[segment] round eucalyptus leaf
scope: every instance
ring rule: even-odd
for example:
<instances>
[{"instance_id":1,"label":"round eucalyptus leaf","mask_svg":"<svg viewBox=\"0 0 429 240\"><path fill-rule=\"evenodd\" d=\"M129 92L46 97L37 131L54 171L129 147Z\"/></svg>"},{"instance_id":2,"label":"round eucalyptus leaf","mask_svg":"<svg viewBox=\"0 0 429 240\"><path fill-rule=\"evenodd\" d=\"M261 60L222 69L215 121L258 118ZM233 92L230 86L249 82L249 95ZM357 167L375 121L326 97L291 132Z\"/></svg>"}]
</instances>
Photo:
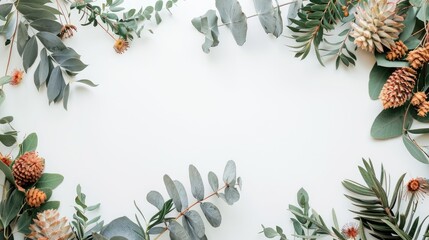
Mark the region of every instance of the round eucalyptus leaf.
<instances>
[{"instance_id":1,"label":"round eucalyptus leaf","mask_svg":"<svg viewBox=\"0 0 429 240\"><path fill-rule=\"evenodd\" d=\"M230 160L229 160L224 170L223 176L223 180L226 184L231 185L229 184L235 183L236 177L236 166L234 161Z\"/></svg>"},{"instance_id":2,"label":"round eucalyptus leaf","mask_svg":"<svg viewBox=\"0 0 429 240\"><path fill-rule=\"evenodd\" d=\"M164 199L160 193L156 191L150 191L147 195L146 197L147 201L153 205L160 210L162 209L165 202Z\"/></svg>"},{"instance_id":3,"label":"round eucalyptus leaf","mask_svg":"<svg viewBox=\"0 0 429 240\"><path fill-rule=\"evenodd\" d=\"M215 47L219 44L218 35L219 37L218 23L217 25L218 19L218 18L215 11L213 10L208 10L205 14L199 17L192 19L192 23L195 28L201 33L205 35L205 40L202 46L202 48L205 53L209 53L211 47ZM168 1L167 4L169 3Z\"/></svg>"},{"instance_id":4,"label":"round eucalyptus leaf","mask_svg":"<svg viewBox=\"0 0 429 240\"><path fill-rule=\"evenodd\" d=\"M188 206L188 198L187 193L185 189L183 184L179 181L178 180L174 180L174 183L178 192L180 198L181 204L182 209L179 210L181 211L185 210Z\"/></svg>"},{"instance_id":5,"label":"round eucalyptus leaf","mask_svg":"<svg viewBox=\"0 0 429 240\"><path fill-rule=\"evenodd\" d=\"M205 228L204 223L200 215L195 210L191 210L187 212L186 211L185 217L188 221L194 232L198 238L203 238L201 237L205 236Z\"/></svg>"},{"instance_id":6,"label":"round eucalyptus leaf","mask_svg":"<svg viewBox=\"0 0 429 240\"><path fill-rule=\"evenodd\" d=\"M405 111L405 107L400 107L398 108L390 109L386 109L381 112L376 118L371 128L371 136L376 139L387 139L397 137L402 135L403 131L403 126ZM411 125L412 119L409 115L407 118L407 122L405 126Z\"/></svg>"},{"instance_id":7,"label":"round eucalyptus leaf","mask_svg":"<svg viewBox=\"0 0 429 240\"><path fill-rule=\"evenodd\" d=\"M183 210L182 209L182 204L180 196L177 188L175 184L171 178L167 175L164 175L163 179L167 190L168 194L173 201L176 209L179 211Z\"/></svg>"},{"instance_id":8,"label":"round eucalyptus leaf","mask_svg":"<svg viewBox=\"0 0 429 240\"><path fill-rule=\"evenodd\" d=\"M202 178L198 170L194 165L190 165L189 168L189 175L191 186L191 190L193 195L196 199L200 201L204 199L204 184L202 180Z\"/></svg>"},{"instance_id":9,"label":"round eucalyptus leaf","mask_svg":"<svg viewBox=\"0 0 429 240\"><path fill-rule=\"evenodd\" d=\"M184 227L174 220L173 220L169 222L168 229L170 231L172 238L172 239L183 240L191 240L190 236L189 235L184 228Z\"/></svg>"},{"instance_id":10,"label":"round eucalyptus leaf","mask_svg":"<svg viewBox=\"0 0 429 240\"><path fill-rule=\"evenodd\" d=\"M208 174L208 180L211 187L214 192L217 192L219 188L218 178L216 174L214 172L210 171Z\"/></svg>"},{"instance_id":11,"label":"round eucalyptus leaf","mask_svg":"<svg viewBox=\"0 0 429 240\"><path fill-rule=\"evenodd\" d=\"M219 210L213 203L207 202L203 202L200 206L206 218L212 227L219 227L221 223L222 219L222 218L221 214Z\"/></svg>"},{"instance_id":12,"label":"round eucalyptus leaf","mask_svg":"<svg viewBox=\"0 0 429 240\"><path fill-rule=\"evenodd\" d=\"M244 44L246 40L247 28L247 19L246 15L242 11L241 6L237 0L216 0L216 7L221 17L222 22L230 29L234 38L236 42L240 46Z\"/></svg>"}]
</instances>

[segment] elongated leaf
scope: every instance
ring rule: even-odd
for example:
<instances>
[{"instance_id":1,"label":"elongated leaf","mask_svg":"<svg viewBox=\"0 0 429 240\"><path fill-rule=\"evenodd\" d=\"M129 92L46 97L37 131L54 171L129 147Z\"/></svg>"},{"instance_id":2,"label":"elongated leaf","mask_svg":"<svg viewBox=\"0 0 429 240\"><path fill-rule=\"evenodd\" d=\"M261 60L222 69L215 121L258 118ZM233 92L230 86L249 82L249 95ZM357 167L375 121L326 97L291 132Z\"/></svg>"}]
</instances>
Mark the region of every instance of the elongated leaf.
<instances>
[{"instance_id":1,"label":"elongated leaf","mask_svg":"<svg viewBox=\"0 0 429 240\"><path fill-rule=\"evenodd\" d=\"M401 108L387 109L382 111L376 118L371 128L371 136L376 139L387 139L397 137L402 135L405 110L402 106ZM412 120L409 116L407 119L408 123L404 126L409 126Z\"/></svg>"},{"instance_id":2,"label":"elongated leaf","mask_svg":"<svg viewBox=\"0 0 429 240\"><path fill-rule=\"evenodd\" d=\"M187 193L183 185L180 181L174 180L174 183L179 194L182 209L179 211L182 211L188 207L188 198Z\"/></svg>"},{"instance_id":3,"label":"elongated leaf","mask_svg":"<svg viewBox=\"0 0 429 240\"><path fill-rule=\"evenodd\" d=\"M49 60L47 54L46 48L43 48L40 52L39 57L40 55L40 59L38 73L39 85L41 85L46 82L50 72Z\"/></svg>"},{"instance_id":4,"label":"elongated leaf","mask_svg":"<svg viewBox=\"0 0 429 240\"><path fill-rule=\"evenodd\" d=\"M205 14L199 17L193 19L192 22L193 26L201 33L205 35L205 40L202 46L202 48L205 53L209 53L210 52L210 48L213 47L217 46L219 43L218 37L219 35L218 25L217 24L218 18L215 11L213 10L208 10Z\"/></svg>"},{"instance_id":5,"label":"elongated leaf","mask_svg":"<svg viewBox=\"0 0 429 240\"><path fill-rule=\"evenodd\" d=\"M45 188L54 189L60 185L63 181L64 177L62 175L58 174L48 173L44 173L38 181L36 185L36 188Z\"/></svg>"},{"instance_id":6,"label":"elongated leaf","mask_svg":"<svg viewBox=\"0 0 429 240\"><path fill-rule=\"evenodd\" d=\"M187 212L186 212L185 216L197 237L202 238L205 234L205 227L203 221L201 217L196 211L192 210L191 210Z\"/></svg>"},{"instance_id":7,"label":"elongated leaf","mask_svg":"<svg viewBox=\"0 0 429 240\"><path fill-rule=\"evenodd\" d=\"M198 170L195 166L191 165L189 167L189 175L191 186L191 190L193 195L196 199L200 201L204 199L204 184L202 180L202 178Z\"/></svg>"},{"instance_id":8,"label":"elongated leaf","mask_svg":"<svg viewBox=\"0 0 429 240\"><path fill-rule=\"evenodd\" d=\"M429 155L413 140L406 134L405 133L402 137L404 144L409 152L414 158L423 163L428 164L429 164Z\"/></svg>"},{"instance_id":9,"label":"elongated leaf","mask_svg":"<svg viewBox=\"0 0 429 240\"><path fill-rule=\"evenodd\" d=\"M214 172L210 171L208 174L208 180L211 187L214 192L217 192L219 188L218 178L216 174Z\"/></svg>"},{"instance_id":10,"label":"elongated leaf","mask_svg":"<svg viewBox=\"0 0 429 240\"><path fill-rule=\"evenodd\" d=\"M87 67L87 65L83 63L80 59L75 58L71 58L61 63L61 67L69 71L73 72L77 72L81 71Z\"/></svg>"},{"instance_id":11,"label":"elongated leaf","mask_svg":"<svg viewBox=\"0 0 429 240\"><path fill-rule=\"evenodd\" d=\"M302 0L296 0L298 1L293 1L290 5L289 4L287 17L288 21L288 25L291 25L292 23L290 19L295 19L298 15L299 10L302 6Z\"/></svg>"},{"instance_id":12,"label":"elongated leaf","mask_svg":"<svg viewBox=\"0 0 429 240\"><path fill-rule=\"evenodd\" d=\"M110 239L114 237L122 237L126 239L135 239L137 240L142 239L137 233L139 232L139 228L138 225L131 221L129 218L125 217L121 217L114 220L105 226L101 232L101 236L102 235L107 238Z\"/></svg>"},{"instance_id":13,"label":"elongated leaf","mask_svg":"<svg viewBox=\"0 0 429 240\"><path fill-rule=\"evenodd\" d=\"M31 133L25 138L20 147L20 153L23 154L27 152L31 152L36 150L37 148L38 142L38 138L36 133Z\"/></svg>"},{"instance_id":14,"label":"elongated leaf","mask_svg":"<svg viewBox=\"0 0 429 240\"><path fill-rule=\"evenodd\" d=\"M11 184L11 185L15 185L15 183L12 171L10 167L5 165L6 164L1 161L0 162L0 172L1 170L4 174L6 178Z\"/></svg>"},{"instance_id":15,"label":"elongated leaf","mask_svg":"<svg viewBox=\"0 0 429 240\"><path fill-rule=\"evenodd\" d=\"M237 0L216 0L216 7L221 17L222 22L230 29L237 44L241 46L245 43L246 39L247 29L247 20L246 16L242 11L240 4Z\"/></svg>"},{"instance_id":16,"label":"elongated leaf","mask_svg":"<svg viewBox=\"0 0 429 240\"><path fill-rule=\"evenodd\" d=\"M14 121L12 120L15 119L11 116L5 116L7 117L0 118L0 124L8 124Z\"/></svg>"},{"instance_id":17,"label":"elongated leaf","mask_svg":"<svg viewBox=\"0 0 429 240\"><path fill-rule=\"evenodd\" d=\"M34 62L37 57L38 49L37 41L35 37L36 36L34 36L30 38L30 39L27 43L23 51L23 66L25 71L26 71L32 66Z\"/></svg>"},{"instance_id":18,"label":"elongated leaf","mask_svg":"<svg viewBox=\"0 0 429 240\"><path fill-rule=\"evenodd\" d=\"M232 205L240 199L240 194L236 188L231 187L227 187L225 190L225 196L226 202L230 205Z\"/></svg>"},{"instance_id":19,"label":"elongated leaf","mask_svg":"<svg viewBox=\"0 0 429 240\"><path fill-rule=\"evenodd\" d=\"M227 184L235 184L236 178L236 166L234 161L230 160L231 161L228 161L226 166L224 170L223 177L223 181Z\"/></svg>"},{"instance_id":20,"label":"elongated leaf","mask_svg":"<svg viewBox=\"0 0 429 240\"><path fill-rule=\"evenodd\" d=\"M0 215L3 225L7 226L16 217L20 210L25 198L25 194L15 189L7 199L3 210L0 214L2 215Z\"/></svg>"},{"instance_id":21,"label":"elongated leaf","mask_svg":"<svg viewBox=\"0 0 429 240\"><path fill-rule=\"evenodd\" d=\"M254 5L258 15L259 20L266 33L270 33L274 35L275 37L279 37L283 31L283 22L281 17L280 8L276 8L275 10L272 4L272 0L254 0Z\"/></svg>"},{"instance_id":22,"label":"elongated leaf","mask_svg":"<svg viewBox=\"0 0 429 240\"><path fill-rule=\"evenodd\" d=\"M168 175L164 175L164 177L163 179L168 193L170 197L173 201L175 206L178 211L182 211L182 204L179 193L174 182L173 181Z\"/></svg>"},{"instance_id":23,"label":"elongated leaf","mask_svg":"<svg viewBox=\"0 0 429 240\"><path fill-rule=\"evenodd\" d=\"M65 85L63 76L61 70L59 66L56 66L52 71L49 79L48 86L48 91L47 91L49 103L55 100L60 94L61 93L63 84Z\"/></svg>"},{"instance_id":24,"label":"elongated leaf","mask_svg":"<svg viewBox=\"0 0 429 240\"><path fill-rule=\"evenodd\" d=\"M91 87L96 87L99 85L97 84L96 84L91 81L87 79L84 79L76 81L77 83L81 83Z\"/></svg>"},{"instance_id":25,"label":"elongated leaf","mask_svg":"<svg viewBox=\"0 0 429 240\"><path fill-rule=\"evenodd\" d=\"M57 34L61 32L62 26L61 24L55 21L48 19L38 19L36 20L31 22L30 25L30 26L39 31L49 32L55 34Z\"/></svg>"},{"instance_id":26,"label":"elongated leaf","mask_svg":"<svg viewBox=\"0 0 429 240\"><path fill-rule=\"evenodd\" d=\"M7 134L0 134L0 142L4 145L8 147L9 147L13 146L16 142L16 136Z\"/></svg>"},{"instance_id":27,"label":"elongated leaf","mask_svg":"<svg viewBox=\"0 0 429 240\"><path fill-rule=\"evenodd\" d=\"M32 215L30 211L25 211L25 212L21 214L22 215L18 218L17 225L17 231L23 234L28 234L31 232L30 228L29 228L32 221Z\"/></svg>"},{"instance_id":28,"label":"elongated leaf","mask_svg":"<svg viewBox=\"0 0 429 240\"><path fill-rule=\"evenodd\" d=\"M164 199L160 193L156 191L150 191L147 195L146 197L147 201L153 205L160 210L162 209L165 202Z\"/></svg>"},{"instance_id":29,"label":"elongated leaf","mask_svg":"<svg viewBox=\"0 0 429 240\"><path fill-rule=\"evenodd\" d=\"M213 203L207 202L202 202L200 206L206 218L212 227L219 227L221 223L222 219L221 214L219 210Z\"/></svg>"},{"instance_id":30,"label":"elongated leaf","mask_svg":"<svg viewBox=\"0 0 429 240\"><path fill-rule=\"evenodd\" d=\"M184 228L178 223L174 220L173 220L169 222L168 228L169 230L173 236L174 239L181 240L191 240L190 236L188 234Z\"/></svg>"},{"instance_id":31,"label":"elongated leaf","mask_svg":"<svg viewBox=\"0 0 429 240\"><path fill-rule=\"evenodd\" d=\"M60 38L55 34L48 32L38 32L36 35L38 38L48 51L53 52L62 51L66 49L66 47Z\"/></svg>"}]
</instances>

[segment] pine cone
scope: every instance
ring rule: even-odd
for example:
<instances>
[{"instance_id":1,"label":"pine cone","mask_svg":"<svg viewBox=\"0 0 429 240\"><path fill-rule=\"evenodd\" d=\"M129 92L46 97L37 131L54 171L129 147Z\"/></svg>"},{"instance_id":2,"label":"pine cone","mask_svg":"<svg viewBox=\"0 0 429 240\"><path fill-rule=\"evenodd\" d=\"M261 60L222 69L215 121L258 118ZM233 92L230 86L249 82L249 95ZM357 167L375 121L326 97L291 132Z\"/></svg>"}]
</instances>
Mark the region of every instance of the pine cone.
<instances>
[{"instance_id":1,"label":"pine cone","mask_svg":"<svg viewBox=\"0 0 429 240\"><path fill-rule=\"evenodd\" d=\"M406 53L408 50L407 46L401 41L396 41L395 44L386 55L386 59L393 61L398 59L402 59L406 54Z\"/></svg>"},{"instance_id":2,"label":"pine cone","mask_svg":"<svg viewBox=\"0 0 429 240\"><path fill-rule=\"evenodd\" d=\"M415 85L416 81L416 76L417 72L413 69L408 67L402 67L404 68L399 68L393 72L384 85L381 91L379 98L381 99L384 109L400 107L412 96L412 91Z\"/></svg>"},{"instance_id":3,"label":"pine cone","mask_svg":"<svg viewBox=\"0 0 429 240\"><path fill-rule=\"evenodd\" d=\"M22 187L30 185L36 182L41 176L44 169L44 159L38 156L36 152L28 152L24 154L14 162L12 169L14 178L17 185Z\"/></svg>"},{"instance_id":4,"label":"pine cone","mask_svg":"<svg viewBox=\"0 0 429 240\"><path fill-rule=\"evenodd\" d=\"M40 207L47 199L47 195L42 191L33 187L26 192L26 201L28 206L35 208Z\"/></svg>"},{"instance_id":5,"label":"pine cone","mask_svg":"<svg viewBox=\"0 0 429 240\"><path fill-rule=\"evenodd\" d=\"M427 101L422 102L417 108L417 110L418 114L417 115L421 117L426 117L426 116L429 111L429 102Z\"/></svg>"},{"instance_id":6,"label":"pine cone","mask_svg":"<svg viewBox=\"0 0 429 240\"><path fill-rule=\"evenodd\" d=\"M59 216L59 212L56 210L50 209L52 210L46 210L42 212L37 214L37 219L34 219L34 224L31 224L30 227L31 233L26 237L34 240L67 240L73 238L73 234L70 230L71 228L69 224L67 223L67 219L64 217L60 219Z\"/></svg>"},{"instance_id":7,"label":"pine cone","mask_svg":"<svg viewBox=\"0 0 429 240\"><path fill-rule=\"evenodd\" d=\"M0 161L4 163L6 166L10 166L12 163L12 158L11 160L10 156L3 156L0 152Z\"/></svg>"},{"instance_id":8,"label":"pine cone","mask_svg":"<svg viewBox=\"0 0 429 240\"><path fill-rule=\"evenodd\" d=\"M419 105L425 101L426 101L427 97L426 93L424 92L415 92L411 100L411 104L414 106L418 106Z\"/></svg>"},{"instance_id":9,"label":"pine cone","mask_svg":"<svg viewBox=\"0 0 429 240\"><path fill-rule=\"evenodd\" d=\"M395 40L397 40L404 27L403 23L404 19L403 17L396 14L396 4L389 3L388 0L370 0L369 2L365 1L360 1L360 5L356 9L355 17L356 21L351 23L352 29L351 36L355 38L354 42L358 47L370 52L374 52L375 48L379 52L384 52L383 46L389 49L395 46Z\"/></svg>"},{"instance_id":10,"label":"pine cone","mask_svg":"<svg viewBox=\"0 0 429 240\"><path fill-rule=\"evenodd\" d=\"M412 68L413 67L414 69L418 69L420 68L426 63L429 61L429 45L424 46L426 47L420 47L413 50L409 52L408 56L406 58Z\"/></svg>"}]
</instances>

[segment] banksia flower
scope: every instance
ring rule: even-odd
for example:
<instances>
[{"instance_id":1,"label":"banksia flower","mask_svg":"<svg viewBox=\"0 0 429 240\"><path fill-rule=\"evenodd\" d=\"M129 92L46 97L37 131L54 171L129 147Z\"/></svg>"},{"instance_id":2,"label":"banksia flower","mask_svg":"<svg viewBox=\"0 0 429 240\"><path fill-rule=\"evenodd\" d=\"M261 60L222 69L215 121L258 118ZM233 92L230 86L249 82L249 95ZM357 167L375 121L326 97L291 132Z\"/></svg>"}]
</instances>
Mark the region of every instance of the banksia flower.
<instances>
[{"instance_id":1,"label":"banksia flower","mask_svg":"<svg viewBox=\"0 0 429 240\"><path fill-rule=\"evenodd\" d=\"M17 69L15 69L12 73L10 84L11 85L16 85L20 84L23 78L24 73L25 72Z\"/></svg>"},{"instance_id":2,"label":"banksia flower","mask_svg":"<svg viewBox=\"0 0 429 240\"><path fill-rule=\"evenodd\" d=\"M354 42L359 48L373 53L375 49L379 52L384 52L383 46L389 49L395 46L395 40L397 40L404 27L403 20L405 19L401 16L397 15L395 9L397 5L389 3L387 0L370 0L369 2L361 1L361 3L356 9L356 18L355 22L351 23L352 29L351 36L355 38Z\"/></svg>"},{"instance_id":3,"label":"banksia flower","mask_svg":"<svg viewBox=\"0 0 429 240\"><path fill-rule=\"evenodd\" d=\"M353 239L353 240L357 239L357 238L359 234L359 224L355 223L354 221L343 226L342 230L342 234L348 239Z\"/></svg>"},{"instance_id":4,"label":"banksia flower","mask_svg":"<svg viewBox=\"0 0 429 240\"><path fill-rule=\"evenodd\" d=\"M114 44L114 48L117 53L121 54L125 52L129 47L129 44L127 40L126 42L126 40L122 38L118 38L115 42Z\"/></svg>"},{"instance_id":5,"label":"banksia flower","mask_svg":"<svg viewBox=\"0 0 429 240\"><path fill-rule=\"evenodd\" d=\"M406 58L412 68L413 67L414 69L418 69L420 68L426 63L429 61L429 45L424 46L426 47L420 47L413 50L409 52L408 56Z\"/></svg>"},{"instance_id":6,"label":"banksia flower","mask_svg":"<svg viewBox=\"0 0 429 240\"><path fill-rule=\"evenodd\" d=\"M40 207L47 199L47 195L42 191L33 187L26 192L26 201L28 206L35 208Z\"/></svg>"},{"instance_id":7,"label":"banksia flower","mask_svg":"<svg viewBox=\"0 0 429 240\"><path fill-rule=\"evenodd\" d=\"M18 186L26 186L35 183L41 176L44 169L44 159L38 156L36 152L28 152L23 154L20 158L16 160L12 168L13 174L15 181Z\"/></svg>"},{"instance_id":8,"label":"banksia flower","mask_svg":"<svg viewBox=\"0 0 429 240\"><path fill-rule=\"evenodd\" d=\"M396 41L395 44L386 55L386 59L391 61L399 59L402 59L406 54L406 53L408 50L407 46L401 41Z\"/></svg>"},{"instance_id":9,"label":"banksia flower","mask_svg":"<svg viewBox=\"0 0 429 240\"><path fill-rule=\"evenodd\" d=\"M422 102L419 106L418 104L417 111L417 115L421 117L426 117L429 111L429 102L427 101Z\"/></svg>"},{"instance_id":10,"label":"banksia flower","mask_svg":"<svg viewBox=\"0 0 429 240\"><path fill-rule=\"evenodd\" d=\"M406 192L409 197L414 196L418 198L420 198L427 194L429 189L429 184L427 180L427 179L420 177L418 178L412 178L411 181L410 179L406 185Z\"/></svg>"},{"instance_id":11,"label":"banksia flower","mask_svg":"<svg viewBox=\"0 0 429 240\"><path fill-rule=\"evenodd\" d=\"M26 237L34 240L65 240L72 239L73 234L70 230L71 228L67 221L68 220L64 217L60 219L59 211L50 209L52 210L46 210L42 212L37 214L37 219L34 219L34 224L31 224L30 227L31 233Z\"/></svg>"},{"instance_id":12,"label":"banksia flower","mask_svg":"<svg viewBox=\"0 0 429 240\"><path fill-rule=\"evenodd\" d=\"M417 72L413 69L408 67L402 67L404 68L399 68L393 72L384 85L381 91L379 98L381 99L384 109L400 107L412 96L412 91L415 85L416 81L416 76Z\"/></svg>"},{"instance_id":13,"label":"banksia flower","mask_svg":"<svg viewBox=\"0 0 429 240\"><path fill-rule=\"evenodd\" d=\"M417 106L424 102L427 98L427 96L425 92L415 92L411 100L411 104L414 106Z\"/></svg>"},{"instance_id":14,"label":"banksia flower","mask_svg":"<svg viewBox=\"0 0 429 240\"><path fill-rule=\"evenodd\" d=\"M3 156L0 152L0 161L4 163L6 166L10 166L12 164L12 160L11 160L10 156Z\"/></svg>"}]
</instances>

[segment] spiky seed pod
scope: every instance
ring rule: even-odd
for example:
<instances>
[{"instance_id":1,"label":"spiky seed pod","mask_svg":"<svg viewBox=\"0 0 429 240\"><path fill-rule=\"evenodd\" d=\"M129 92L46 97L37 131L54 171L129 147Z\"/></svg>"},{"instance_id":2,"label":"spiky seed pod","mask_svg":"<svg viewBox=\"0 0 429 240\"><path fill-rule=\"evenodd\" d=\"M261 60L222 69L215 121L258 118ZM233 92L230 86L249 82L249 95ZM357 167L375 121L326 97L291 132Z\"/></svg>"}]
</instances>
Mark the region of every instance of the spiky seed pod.
<instances>
[{"instance_id":1,"label":"spiky seed pod","mask_svg":"<svg viewBox=\"0 0 429 240\"><path fill-rule=\"evenodd\" d=\"M46 210L42 212L37 214L37 219L34 219L34 224L31 224L30 227L31 233L26 237L30 239L37 240L43 239L46 240L67 240L73 238L73 234L70 230L71 228L67 221L68 220L64 217L60 219L59 212L56 210L50 209L52 210Z\"/></svg>"},{"instance_id":2,"label":"spiky seed pod","mask_svg":"<svg viewBox=\"0 0 429 240\"><path fill-rule=\"evenodd\" d=\"M47 198L47 197L46 193L39 189L33 187L26 192L26 201L28 206L36 208L41 206L42 204L46 202Z\"/></svg>"},{"instance_id":3,"label":"spiky seed pod","mask_svg":"<svg viewBox=\"0 0 429 240\"><path fill-rule=\"evenodd\" d=\"M381 91L379 98L381 99L384 109L400 107L412 96L412 91L415 85L416 81L416 76L417 72L413 69L408 67L402 67L404 68L399 68L393 72L384 85Z\"/></svg>"},{"instance_id":4,"label":"spiky seed pod","mask_svg":"<svg viewBox=\"0 0 429 240\"><path fill-rule=\"evenodd\" d=\"M428 44L424 47L420 47L413 50L409 52L407 58L406 58L412 68L413 67L414 69L418 69L422 67L425 63L429 62L429 46Z\"/></svg>"},{"instance_id":5,"label":"spiky seed pod","mask_svg":"<svg viewBox=\"0 0 429 240\"><path fill-rule=\"evenodd\" d=\"M356 9L355 17L356 21L351 23L352 29L351 36L355 38L354 43L360 48L373 53L375 49L378 52L384 52L383 46L389 49L395 46L395 40L397 40L404 27L403 23L404 19L403 17L396 14L396 4L389 3L388 0L370 0L369 2L365 1L360 1L361 3Z\"/></svg>"},{"instance_id":6,"label":"spiky seed pod","mask_svg":"<svg viewBox=\"0 0 429 240\"><path fill-rule=\"evenodd\" d=\"M12 169L16 184L22 187L27 186L36 182L41 176L43 172L44 168L44 159L38 156L36 152L28 152L24 154L18 159L17 159L13 165Z\"/></svg>"},{"instance_id":7,"label":"spiky seed pod","mask_svg":"<svg viewBox=\"0 0 429 240\"><path fill-rule=\"evenodd\" d=\"M392 61L399 59L402 59L406 54L406 53L408 50L407 46L401 41L396 41L395 44L386 55L386 59Z\"/></svg>"},{"instance_id":8,"label":"spiky seed pod","mask_svg":"<svg viewBox=\"0 0 429 240\"><path fill-rule=\"evenodd\" d=\"M426 117L429 111L429 102L427 101L425 101L421 103L417 108L417 115L421 117Z\"/></svg>"},{"instance_id":9,"label":"spiky seed pod","mask_svg":"<svg viewBox=\"0 0 429 240\"><path fill-rule=\"evenodd\" d=\"M424 92L415 92L411 100L411 104L414 106L418 106L419 105L425 101L426 101L427 97L426 93Z\"/></svg>"}]
</instances>

